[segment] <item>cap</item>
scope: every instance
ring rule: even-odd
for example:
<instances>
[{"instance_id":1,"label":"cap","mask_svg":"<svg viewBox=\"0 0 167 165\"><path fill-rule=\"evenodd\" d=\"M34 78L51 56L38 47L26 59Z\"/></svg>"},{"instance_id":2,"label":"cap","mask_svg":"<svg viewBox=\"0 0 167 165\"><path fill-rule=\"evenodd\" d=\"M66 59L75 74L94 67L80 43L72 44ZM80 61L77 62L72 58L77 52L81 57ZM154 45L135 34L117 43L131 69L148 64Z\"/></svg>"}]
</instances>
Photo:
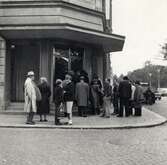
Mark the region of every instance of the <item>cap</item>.
<instances>
[{"instance_id":1,"label":"cap","mask_svg":"<svg viewBox=\"0 0 167 165\"><path fill-rule=\"evenodd\" d=\"M35 75L33 71L29 71L27 74L27 76L34 76Z\"/></svg>"}]
</instances>

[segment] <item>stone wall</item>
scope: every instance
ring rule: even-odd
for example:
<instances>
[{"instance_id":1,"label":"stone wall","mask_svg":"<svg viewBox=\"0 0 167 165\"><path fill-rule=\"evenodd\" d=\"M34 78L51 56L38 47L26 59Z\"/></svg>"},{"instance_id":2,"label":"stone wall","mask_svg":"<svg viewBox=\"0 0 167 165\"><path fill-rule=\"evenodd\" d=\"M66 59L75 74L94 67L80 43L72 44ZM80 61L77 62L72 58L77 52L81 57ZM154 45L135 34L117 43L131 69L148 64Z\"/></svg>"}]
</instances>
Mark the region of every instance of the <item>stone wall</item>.
<instances>
[{"instance_id":1,"label":"stone wall","mask_svg":"<svg viewBox=\"0 0 167 165\"><path fill-rule=\"evenodd\" d=\"M5 108L5 65L6 49L6 44L5 40L1 37L0 38L0 111L4 110Z\"/></svg>"},{"instance_id":2,"label":"stone wall","mask_svg":"<svg viewBox=\"0 0 167 165\"><path fill-rule=\"evenodd\" d=\"M63 24L67 24L84 28L87 28L95 30L102 31L104 30L103 25L103 14L101 14L95 11L91 10L91 11L85 8L81 8L69 3L67 4L63 3L59 3L53 0L53 4L46 1L42 2L27 2L21 1L18 6L17 4L15 7L12 3L0 5L0 26L3 26L3 29L7 28L11 26L13 27L13 29L21 27L25 27L25 29L30 26L53 26Z\"/></svg>"}]
</instances>

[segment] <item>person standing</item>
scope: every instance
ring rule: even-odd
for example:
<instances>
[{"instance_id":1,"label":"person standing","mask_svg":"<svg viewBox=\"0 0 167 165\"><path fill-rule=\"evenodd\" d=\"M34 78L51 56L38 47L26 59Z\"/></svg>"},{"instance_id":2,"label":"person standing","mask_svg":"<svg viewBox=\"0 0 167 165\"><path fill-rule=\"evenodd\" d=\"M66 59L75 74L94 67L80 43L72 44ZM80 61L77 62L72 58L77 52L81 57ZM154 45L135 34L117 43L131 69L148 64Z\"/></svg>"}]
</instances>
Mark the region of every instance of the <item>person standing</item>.
<instances>
[{"instance_id":1,"label":"person standing","mask_svg":"<svg viewBox=\"0 0 167 165\"><path fill-rule=\"evenodd\" d=\"M72 81L72 75L68 73L68 74L65 75L64 88L63 86L64 94L64 100L67 114L68 120L68 124L71 125L72 125L72 110L74 98L74 83Z\"/></svg>"},{"instance_id":2,"label":"person standing","mask_svg":"<svg viewBox=\"0 0 167 165\"><path fill-rule=\"evenodd\" d=\"M124 76L123 79L124 80L120 82L119 87L119 92L120 102L120 106L119 115L116 117L123 117L123 114L125 108L125 115L127 118L130 114L129 113L129 101L131 97L132 92L131 85L127 76Z\"/></svg>"},{"instance_id":3,"label":"person standing","mask_svg":"<svg viewBox=\"0 0 167 165\"><path fill-rule=\"evenodd\" d=\"M135 116L141 116L142 114L142 106L143 94L143 90L141 86L140 87L140 82L138 81L136 81L135 85L136 83L136 89L134 93L134 104L135 112Z\"/></svg>"},{"instance_id":4,"label":"person standing","mask_svg":"<svg viewBox=\"0 0 167 165\"><path fill-rule=\"evenodd\" d=\"M27 75L27 78L24 85L24 99L25 97L24 111L27 112L27 119L26 124L35 124L34 120L33 122L34 113L38 112L37 111L36 102L36 95L35 86L36 86L34 82L35 76L34 72L33 71L29 71Z\"/></svg>"},{"instance_id":5,"label":"person standing","mask_svg":"<svg viewBox=\"0 0 167 165\"><path fill-rule=\"evenodd\" d=\"M89 86L85 81L85 77L83 76L80 77L80 82L76 84L75 97L77 102L78 108L78 110L79 116L86 117L87 117L87 112L86 114L87 110L89 97Z\"/></svg>"},{"instance_id":6,"label":"person standing","mask_svg":"<svg viewBox=\"0 0 167 165\"><path fill-rule=\"evenodd\" d=\"M41 121L47 122L47 117L45 117L49 114L50 110L50 105L49 101L50 103L51 90L46 78L45 77L41 77L40 80L40 85L39 83L38 87L41 93L42 98L41 100L37 102L37 114L41 115L40 116L40 122L43 122ZM42 117L42 116L44 116L44 121Z\"/></svg>"},{"instance_id":7,"label":"person standing","mask_svg":"<svg viewBox=\"0 0 167 165\"><path fill-rule=\"evenodd\" d=\"M104 113L104 117L109 118L111 114L111 102L112 90L112 86L110 84L110 79L106 79L104 85L104 90L103 103Z\"/></svg>"},{"instance_id":8,"label":"person standing","mask_svg":"<svg viewBox=\"0 0 167 165\"><path fill-rule=\"evenodd\" d=\"M55 105L55 125L61 125L59 117L61 107L63 106L63 94L62 81L61 79L57 79L56 82L54 89L54 94L53 98Z\"/></svg>"},{"instance_id":9,"label":"person standing","mask_svg":"<svg viewBox=\"0 0 167 165\"><path fill-rule=\"evenodd\" d=\"M131 84L131 88L132 92L131 97L129 103L129 114L132 115L133 115L134 103L134 95L136 88L134 83L132 81Z\"/></svg>"},{"instance_id":10,"label":"person standing","mask_svg":"<svg viewBox=\"0 0 167 165\"><path fill-rule=\"evenodd\" d=\"M114 113L113 111L112 115L117 115L119 112L119 94L118 87L119 87L117 82L118 81L114 80L113 85L113 101Z\"/></svg>"},{"instance_id":11,"label":"person standing","mask_svg":"<svg viewBox=\"0 0 167 165\"><path fill-rule=\"evenodd\" d=\"M91 93L90 91L91 95L91 99L93 110L93 114L95 114L99 115L100 113L100 97L99 93L101 92L98 82L96 79L94 79L91 84L91 88L90 86Z\"/></svg>"}]
</instances>

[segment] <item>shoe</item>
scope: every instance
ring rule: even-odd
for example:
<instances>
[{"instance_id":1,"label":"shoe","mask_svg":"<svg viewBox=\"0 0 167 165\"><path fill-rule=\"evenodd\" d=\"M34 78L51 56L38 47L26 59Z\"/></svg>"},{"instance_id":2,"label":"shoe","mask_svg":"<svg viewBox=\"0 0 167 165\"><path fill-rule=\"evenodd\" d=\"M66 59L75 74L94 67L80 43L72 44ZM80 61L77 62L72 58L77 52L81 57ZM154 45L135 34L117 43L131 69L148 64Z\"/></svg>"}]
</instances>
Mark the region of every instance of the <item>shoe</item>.
<instances>
[{"instance_id":1,"label":"shoe","mask_svg":"<svg viewBox=\"0 0 167 165\"><path fill-rule=\"evenodd\" d=\"M69 120L68 123L68 125L72 125L72 120Z\"/></svg>"},{"instance_id":2,"label":"shoe","mask_svg":"<svg viewBox=\"0 0 167 165\"><path fill-rule=\"evenodd\" d=\"M121 115L117 115L117 117L124 117Z\"/></svg>"},{"instance_id":3,"label":"shoe","mask_svg":"<svg viewBox=\"0 0 167 165\"><path fill-rule=\"evenodd\" d=\"M62 125L62 123L58 122L59 123L55 123L55 125Z\"/></svg>"},{"instance_id":4,"label":"shoe","mask_svg":"<svg viewBox=\"0 0 167 165\"><path fill-rule=\"evenodd\" d=\"M43 122L43 120L41 119L38 121Z\"/></svg>"},{"instance_id":5,"label":"shoe","mask_svg":"<svg viewBox=\"0 0 167 165\"><path fill-rule=\"evenodd\" d=\"M110 116L105 116L105 118L110 118Z\"/></svg>"},{"instance_id":6,"label":"shoe","mask_svg":"<svg viewBox=\"0 0 167 165\"><path fill-rule=\"evenodd\" d=\"M106 115L104 113L100 115L100 117L104 117Z\"/></svg>"},{"instance_id":7,"label":"shoe","mask_svg":"<svg viewBox=\"0 0 167 165\"><path fill-rule=\"evenodd\" d=\"M33 121L32 120L31 125L35 125L35 122Z\"/></svg>"},{"instance_id":8,"label":"shoe","mask_svg":"<svg viewBox=\"0 0 167 165\"><path fill-rule=\"evenodd\" d=\"M27 121L26 124L31 124L31 122L29 121Z\"/></svg>"},{"instance_id":9,"label":"shoe","mask_svg":"<svg viewBox=\"0 0 167 165\"><path fill-rule=\"evenodd\" d=\"M118 114L114 112L112 113L110 114L112 115L116 115Z\"/></svg>"},{"instance_id":10,"label":"shoe","mask_svg":"<svg viewBox=\"0 0 167 165\"><path fill-rule=\"evenodd\" d=\"M27 123L26 121L26 124L33 125L35 125L35 122L33 120L32 122L28 121Z\"/></svg>"},{"instance_id":11,"label":"shoe","mask_svg":"<svg viewBox=\"0 0 167 165\"><path fill-rule=\"evenodd\" d=\"M87 115L83 115L82 117L87 117Z\"/></svg>"},{"instance_id":12,"label":"shoe","mask_svg":"<svg viewBox=\"0 0 167 165\"><path fill-rule=\"evenodd\" d=\"M44 118L44 122L47 122L49 120L45 119Z\"/></svg>"}]
</instances>

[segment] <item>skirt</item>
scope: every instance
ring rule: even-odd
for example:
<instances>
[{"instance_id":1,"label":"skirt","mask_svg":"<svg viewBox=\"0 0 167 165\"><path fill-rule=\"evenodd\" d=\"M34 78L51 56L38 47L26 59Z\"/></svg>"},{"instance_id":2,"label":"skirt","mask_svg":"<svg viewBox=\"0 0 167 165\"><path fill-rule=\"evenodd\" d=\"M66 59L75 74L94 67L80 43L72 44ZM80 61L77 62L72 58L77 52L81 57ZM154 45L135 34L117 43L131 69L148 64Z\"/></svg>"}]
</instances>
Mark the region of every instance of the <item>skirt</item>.
<instances>
[{"instance_id":1,"label":"skirt","mask_svg":"<svg viewBox=\"0 0 167 165\"><path fill-rule=\"evenodd\" d=\"M73 101L70 101L66 102L66 107L67 113L72 113Z\"/></svg>"}]
</instances>

